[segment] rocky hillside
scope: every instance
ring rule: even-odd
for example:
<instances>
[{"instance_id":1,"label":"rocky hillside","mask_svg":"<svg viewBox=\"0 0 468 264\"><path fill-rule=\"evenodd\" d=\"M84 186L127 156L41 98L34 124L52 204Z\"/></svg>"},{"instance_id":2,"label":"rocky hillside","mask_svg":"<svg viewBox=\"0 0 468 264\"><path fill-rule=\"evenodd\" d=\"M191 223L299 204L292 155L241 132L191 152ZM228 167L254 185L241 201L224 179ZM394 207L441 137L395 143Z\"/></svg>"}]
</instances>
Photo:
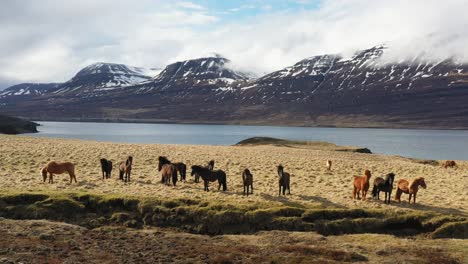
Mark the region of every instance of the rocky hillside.
<instances>
[{"instance_id":1,"label":"rocky hillside","mask_svg":"<svg viewBox=\"0 0 468 264\"><path fill-rule=\"evenodd\" d=\"M145 75L139 69L117 64L96 64L85 68L69 81L46 93L36 93L32 96L22 96L6 94L0 99L0 109L9 113L46 119L91 119L136 120L149 121L234 123L253 124L280 124L316 126L383 127L468 128L468 112L463 110L468 97L468 65L449 59L436 62L428 62L416 55L411 60L389 61L384 57L389 48L381 45L357 52L348 58L336 53L307 58L291 66L258 78L252 78L231 68L229 60L218 56L177 62L167 66L157 75L151 78ZM13 87L9 90L14 93Z\"/></svg>"}]
</instances>

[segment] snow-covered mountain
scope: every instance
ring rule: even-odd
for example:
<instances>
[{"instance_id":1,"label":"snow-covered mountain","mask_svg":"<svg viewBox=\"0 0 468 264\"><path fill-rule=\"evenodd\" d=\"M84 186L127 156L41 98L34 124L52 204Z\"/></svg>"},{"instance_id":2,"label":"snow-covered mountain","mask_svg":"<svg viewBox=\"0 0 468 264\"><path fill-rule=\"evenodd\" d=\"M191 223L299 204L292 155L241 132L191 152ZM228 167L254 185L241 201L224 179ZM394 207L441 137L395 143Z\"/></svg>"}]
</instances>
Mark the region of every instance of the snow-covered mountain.
<instances>
[{"instance_id":1,"label":"snow-covered mountain","mask_svg":"<svg viewBox=\"0 0 468 264\"><path fill-rule=\"evenodd\" d=\"M218 56L216 57L208 57L177 62L167 66L157 75L153 78L152 82L143 84L139 91L140 93L170 91L181 91L185 93L191 90L198 93L203 91L221 89L225 88L230 89L241 84L246 82L251 76L237 71L229 67L230 60L222 57Z\"/></svg>"},{"instance_id":2,"label":"snow-covered mountain","mask_svg":"<svg viewBox=\"0 0 468 264\"><path fill-rule=\"evenodd\" d=\"M120 118L202 122L221 122L275 124L359 126L444 127L468 128L468 112L464 110L468 96L468 65L456 62L450 58L435 62L429 62L417 54L410 60L389 61L385 56L390 48L383 45L360 51L348 57L337 54L325 54L304 59L293 65L255 79L232 68L229 60L218 56L177 62L167 66L157 75L150 77L142 69L116 64L95 64L85 68L69 81L45 92L29 92L30 96L21 96L27 90L8 88L9 93L0 98L0 110L23 116L37 115L40 110L40 116L68 118ZM118 110L113 112L108 109Z\"/></svg>"},{"instance_id":3,"label":"snow-covered mountain","mask_svg":"<svg viewBox=\"0 0 468 264\"><path fill-rule=\"evenodd\" d=\"M60 87L60 83L24 83L16 85L15 85L5 89L6 90L0 91L0 97L13 96L38 96L40 95L49 93L56 90L59 85Z\"/></svg>"},{"instance_id":4,"label":"snow-covered mountain","mask_svg":"<svg viewBox=\"0 0 468 264\"><path fill-rule=\"evenodd\" d=\"M152 76L147 75L149 71L143 68L127 66L123 64L106 63L98 62L100 63L95 63L86 67L81 70L70 80L61 85L54 93L57 94L71 93L78 94L84 94L96 91L100 92L128 86L150 80Z\"/></svg>"}]
</instances>

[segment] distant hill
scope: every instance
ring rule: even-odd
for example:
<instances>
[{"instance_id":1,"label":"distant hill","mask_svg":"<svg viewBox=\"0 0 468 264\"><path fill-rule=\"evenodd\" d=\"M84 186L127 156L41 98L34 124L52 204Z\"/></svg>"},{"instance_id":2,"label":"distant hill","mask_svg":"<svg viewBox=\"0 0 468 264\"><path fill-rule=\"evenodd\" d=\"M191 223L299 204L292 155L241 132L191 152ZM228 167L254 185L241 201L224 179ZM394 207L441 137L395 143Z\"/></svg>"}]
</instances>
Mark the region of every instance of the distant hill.
<instances>
[{"instance_id":1,"label":"distant hill","mask_svg":"<svg viewBox=\"0 0 468 264\"><path fill-rule=\"evenodd\" d=\"M0 133L5 134L13 134L30 133L34 133L38 132L37 129L38 124L33 122L28 121L18 118L4 115L0 115Z\"/></svg>"}]
</instances>

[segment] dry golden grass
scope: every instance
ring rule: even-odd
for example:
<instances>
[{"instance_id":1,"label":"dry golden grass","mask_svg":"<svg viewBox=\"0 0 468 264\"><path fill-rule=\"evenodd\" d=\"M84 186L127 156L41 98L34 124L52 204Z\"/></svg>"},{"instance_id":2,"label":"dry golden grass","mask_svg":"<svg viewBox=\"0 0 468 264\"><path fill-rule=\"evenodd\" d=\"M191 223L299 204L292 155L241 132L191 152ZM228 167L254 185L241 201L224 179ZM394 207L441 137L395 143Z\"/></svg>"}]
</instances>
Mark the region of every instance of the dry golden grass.
<instances>
[{"instance_id":1,"label":"dry golden grass","mask_svg":"<svg viewBox=\"0 0 468 264\"><path fill-rule=\"evenodd\" d=\"M271 146L217 146L109 143L88 141L38 138L22 136L1 136L0 137L0 191L82 191L96 193L141 196L181 198L205 198L221 201L245 203L253 201L277 204L286 204L356 208L368 208L413 209L463 215L468 214L468 161L457 161L459 169L444 169L440 166L424 165L411 160L399 157L371 154L364 154L314 149ZM420 176L425 176L428 188L419 190L416 205L408 205L406 201L399 204L393 203L388 206L379 201L352 201L351 196L353 175L362 175L365 169L372 170L371 182L376 177L391 172L396 173L396 180L403 178L409 179ZM210 193L203 192L203 183L195 184L190 174L190 165L204 165L212 158L216 161L215 168L225 170L228 178L228 193L217 192L217 183L210 183ZM159 155L167 156L172 162L180 161L186 163L188 167L187 183L179 182L176 187L162 186L157 168L157 159ZM75 162L78 184L69 184L69 175L56 175L54 184L43 183L38 169L51 160ZM280 163L284 165L286 171L291 173L291 196L279 199L276 166ZM124 159L131 154L134 158L132 181L126 184L118 180L118 163ZM241 174L244 168L249 168L254 176L254 195L247 197L243 197ZM99 161L102 157L113 160L114 167L111 179L103 180ZM324 163L329 159L333 161L332 171L328 172ZM403 199L408 199L404 194Z\"/></svg>"}]
</instances>

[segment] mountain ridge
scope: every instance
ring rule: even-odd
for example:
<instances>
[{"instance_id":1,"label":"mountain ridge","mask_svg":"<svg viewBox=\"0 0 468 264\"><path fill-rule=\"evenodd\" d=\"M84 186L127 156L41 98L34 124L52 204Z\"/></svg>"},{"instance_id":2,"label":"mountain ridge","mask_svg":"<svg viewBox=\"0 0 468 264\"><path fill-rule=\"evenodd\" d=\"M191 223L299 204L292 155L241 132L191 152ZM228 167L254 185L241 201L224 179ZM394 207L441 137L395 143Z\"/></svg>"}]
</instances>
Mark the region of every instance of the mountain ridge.
<instances>
[{"instance_id":1,"label":"mountain ridge","mask_svg":"<svg viewBox=\"0 0 468 264\"><path fill-rule=\"evenodd\" d=\"M96 89L100 84L59 95L51 93L34 95L27 98L20 96L0 96L0 110L23 116L33 116L41 118L84 120L96 119L105 120L156 120L168 122L261 124L278 124L316 126L387 127L468 128L468 111L463 110L464 103L468 98L468 66L448 59L434 63L420 62L416 55L412 62L402 61L398 63L382 62L382 56L388 48L385 44L360 51L348 57L337 54L328 54L309 57L283 69L255 78L230 68L230 60L217 56L176 62L168 65L157 75L136 83L119 85L112 89ZM21 110L10 105L13 101L22 106ZM37 109L41 102L44 109ZM79 106L70 106L71 101Z\"/></svg>"}]
</instances>

